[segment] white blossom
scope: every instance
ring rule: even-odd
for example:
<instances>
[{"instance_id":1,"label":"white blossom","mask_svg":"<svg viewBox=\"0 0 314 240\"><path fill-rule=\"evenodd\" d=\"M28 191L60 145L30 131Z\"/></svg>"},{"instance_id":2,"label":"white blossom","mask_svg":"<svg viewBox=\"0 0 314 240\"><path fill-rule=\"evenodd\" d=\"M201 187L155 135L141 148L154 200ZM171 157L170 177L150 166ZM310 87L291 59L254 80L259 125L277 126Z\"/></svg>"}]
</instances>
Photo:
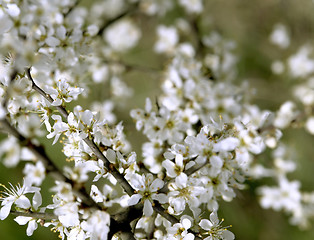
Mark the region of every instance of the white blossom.
<instances>
[{"instance_id":1,"label":"white blossom","mask_svg":"<svg viewBox=\"0 0 314 240\"><path fill-rule=\"evenodd\" d=\"M152 174L142 175L134 174L132 179L130 179L132 185L137 191L137 193L132 195L128 202L130 206L131 205L135 205L141 200L144 204L143 212L145 216L151 216L153 213L153 209L152 204L155 199L161 203L165 203L167 199L165 195L166 194L158 193L158 192L163 186L164 184L162 180L158 178L154 179Z\"/></svg>"},{"instance_id":2,"label":"white blossom","mask_svg":"<svg viewBox=\"0 0 314 240\"><path fill-rule=\"evenodd\" d=\"M175 27L168 27L163 25L159 25L157 29L158 40L157 41L155 44L154 49L157 53L162 53L171 54L174 52L176 44L178 43L179 39L177 31Z\"/></svg>"},{"instance_id":3,"label":"white blossom","mask_svg":"<svg viewBox=\"0 0 314 240\"><path fill-rule=\"evenodd\" d=\"M111 48L115 51L122 52L134 47L138 42L141 36L141 33L138 27L132 21L128 19L124 19L113 24L105 31L104 36L105 39Z\"/></svg>"},{"instance_id":4,"label":"white blossom","mask_svg":"<svg viewBox=\"0 0 314 240\"><path fill-rule=\"evenodd\" d=\"M217 212L212 212L210 215L210 220L206 219L202 219L199 224L201 228L207 231L202 234L204 237L207 236L204 240L221 240L219 239L227 240L231 240L235 239L235 238L234 234L225 228L221 226L222 221L220 222L218 218Z\"/></svg>"},{"instance_id":5,"label":"white blossom","mask_svg":"<svg viewBox=\"0 0 314 240\"><path fill-rule=\"evenodd\" d=\"M5 186L1 184L2 187L4 187L5 191L3 191L0 200L2 201L1 205L2 207L0 211L0 219L3 220L9 215L12 205L14 204L19 208L23 209L27 211L28 210L33 206L36 211L42 202L42 198L40 193L40 189L36 187L32 187L29 182L28 182L24 180L24 182L22 186L18 185L14 187L12 184L10 189ZM34 193L33 197L33 201L31 204L31 201L24 195L29 193Z\"/></svg>"},{"instance_id":6,"label":"white blossom","mask_svg":"<svg viewBox=\"0 0 314 240\"><path fill-rule=\"evenodd\" d=\"M276 24L269 38L271 42L281 48L286 48L288 47L290 43L290 39L288 33L287 28L285 25L281 24Z\"/></svg>"}]
</instances>

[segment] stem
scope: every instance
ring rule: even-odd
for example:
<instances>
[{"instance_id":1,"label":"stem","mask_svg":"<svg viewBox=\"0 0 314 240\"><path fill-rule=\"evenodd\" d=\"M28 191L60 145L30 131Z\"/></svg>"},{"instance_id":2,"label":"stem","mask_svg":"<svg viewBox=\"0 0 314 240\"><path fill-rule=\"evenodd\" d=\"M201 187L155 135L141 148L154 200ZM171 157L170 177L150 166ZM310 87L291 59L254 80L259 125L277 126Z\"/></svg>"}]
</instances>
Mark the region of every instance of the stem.
<instances>
[{"instance_id":1,"label":"stem","mask_svg":"<svg viewBox=\"0 0 314 240\"><path fill-rule=\"evenodd\" d=\"M58 219L58 217L52 213L48 213L32 212L24 212L12 211L11 209L10 214L17 216L21 216L30 217L38 219L49 220Z\"/></svg>"},{"instance_id":2,"label":"stem","mask_svg":"<svg viewBox=\"0 0 314 240\"><path fill-rule=\"evenodd\" d=\"M45 98L49 103L53 103L53 100L50 95L45 93L41 88L36 85L32 77L30 72L31 68L25 68L27 77L31 80L32 84L32 88ZM60 106L55 106L56 108L65 119L67 119L68 115L69 115L64 107Z\"/></svg>"},{"instance_id":3,"label":"stem","mask_svg":"<svg viewBox=\"0 0 314 240\"><path fill-rule=\"evenodd\" d=\"M189 169L184 171L184 173L188 176L192 175L194 173L202 168L208 164L207 160L205 163L199 165L195 165L190 168ZM171 180L165 183L163 188L162 188L158 191L161 193L165 193L169 191L168 186L169 183L174 181L174 179L171 179ZM193 159L192 157L191 161Z\"/></svg>"},{"instance_id":4,"label":"stem","mask_svg":"<svg viewBox=\"0 0 314 240\"><path fill-rule=\"evenodd\" d=\"M199 165L195 165L188 169L189 170L184 171L187 176L189 176L196 172L197 171L202 168L206 165L208 164L207 160L205 163Z\"/></svg>"},{"instance_id":5,"label":"stem","mask_svg":"<svg viewBox=\"0 0 314 240\"><path fill-rule=\"evenodd\" d=\"M173 216L167 213L167 212L158 202L154 201L154 204L153 209L162 216L173 224L178 223L180 222Z\"/></svg>"},{"instance_id":6,"label":"stem","mask_svg":"<svg viewBox=\"0 0 314 240\"><path fill-rule=\"evenodd\" d=\"M179 221L173 216L167 213L165 210L158 202L154 201L155 205L153 208L154 210L169 221L173 224L179 223ZM198 237L197 237L195 232L191 230L187 230L191 233L195 235L195 239L200 240L202 239Z\"/></svg>"},{"instance_id":7,"label":"stem","mask_svg":"<svg viewBox=\"0 0 314 240\"><path fill-rule=\"evenodd\" d=\"M111 19L106 22L105 23L99 30L98 35L100 35L101 36L106 28L110 25L124 17L128 15L137 10L137 8L139 4L139 2L138 2L134 4L132 4L132 6L128 9L126 9L126 10L115 17Z\"/></svg>"},{"instance_id":8,"label":"stem","mask_svg":"<svg viewBox=\"0 0 314 240\"><path fill-rule=\"evenodd\" d=\"M121 185L126 192L129 196L133 195L134 191L135 191L129 183L124 177L114 166L114 165L109 162L109 161L100 150L93 140L87 137L83 140L91 149L97 157L98 158L102 160L107 171L111 173Z\"/></svg>"},{"instance_id":9,"label":"stem","mask_svg":"<svg viewBox=\"0 0 314 240\"><path fill-rule=\"evenodd\" d=\"M206 48L203 43L201 37L201 30L199 26L199 22L200 18L199 16L195 17L190 21L190 22L193 30L195 34L194 35L196 39L196 54L202 58L203 58L205 54L205 50Z\"/></svg>"}]
</instances>

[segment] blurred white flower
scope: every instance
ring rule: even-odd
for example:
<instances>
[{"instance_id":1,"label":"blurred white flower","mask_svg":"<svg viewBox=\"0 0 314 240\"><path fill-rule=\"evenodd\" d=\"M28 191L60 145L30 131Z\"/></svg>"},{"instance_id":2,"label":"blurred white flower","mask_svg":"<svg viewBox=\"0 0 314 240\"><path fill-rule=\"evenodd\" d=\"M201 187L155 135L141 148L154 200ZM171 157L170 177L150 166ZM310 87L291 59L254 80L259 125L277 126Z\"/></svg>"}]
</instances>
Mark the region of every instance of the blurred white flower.
<instances>
[{"instance_id":1,"label":"blurred white flower","mask_svg":"<svg viewBox=\"0 0 314 240\"><path fill-rule=\"evenodd\" d=\"M281 48L287 48L290 44L290 39L288 33L287 28L285 25L281 24L276 24L269 38L270 41L274 44Z\"/></svg>"},{"instance_id":2,"label":"blurred white flower","mask_svg":"<svg viewBox=\"0 0 314 240\"><path fill-rule=\"evenodd\" d=\"M139 28L130 20L129 19L125 19L117 22L109 26L104 33L104 38L112 49L115 51L119 52L123 52L132 48L137 44L141 36L141 32Z\"/></svg>"},{"instance_id":3,"label":"blurred white flower","mask_svg":"<svg viewBox=\"0 0 314 240\"><path fill-rule=\"evenodd\" d=\"M183 8L184 6L185 11L189 13L201 13L203 10L203 5L202 0L179 0L178 2Z\"/></svg>"},{"instance_id":4,"label":"blurred white flower","mask_svg":"<svg viewBox=\"0 0 314 240\"><path fill-rule=\"evenodd\" d=\"M284 128L288 127L295 118L297 113L296 111L296 107L294 103L290 101L288 101L286 102L280 106L280 108L276 115L276 117L274 121L274 125L279 128Z\"/></svg>"},{"instance_id":5,"label":"blurred white flower","mask_svg":"<svg viewBox=\"0 0 314 240\"><path fill-rule=\"evenodd\" d=\"M291 75L294 77L306 77L314 72L314 60L309 57L310 54L312 50L312 48L308 46L304 46L299 49L299 51L294 55L290 56L290 58L288 58L288 64L290 71Z\"/></svg>"},{"instance_id":6,"label":"blurred white flower","mask_svg":"<svg viewBox=\"0 0 314 240\"><path fill-rule=\"evenodd\" d=\"M178 37L177 29L174 27L167 27L163 25L161 25L157 27L157 35L158 39L156 43L155 42L154 50L158 53L163 53L170 54L174 53L175 49L176 46L179 40L179 35Z\"/></svg>"},{"instance_id":7,"label":"blurred white flower","mask_svg":"<svg viewBox=\"0 0 314 240\"><path fill-rule=\"evenodd\" d=\"M258 192L261 196L260 203L263 208L271 208L277 211L282 210L282 209L291 212L297 211L301 206L301 194L299 189L300 187L300 181L290 181L284 177L280 177L279 182L279 187L272 187L264 186L259 188Z\"/></svg>"},{"instance_id":8,"label":"blurred white flower","mask_svg":"<svg viewBox=\"0 0 314 240\"><path fill-rule=\"evenodd\" d=\"M308 132L313 135L314 135L314 117L312 116L310 117L306 120L305 127Z\"/></svg>"}]
</instances>

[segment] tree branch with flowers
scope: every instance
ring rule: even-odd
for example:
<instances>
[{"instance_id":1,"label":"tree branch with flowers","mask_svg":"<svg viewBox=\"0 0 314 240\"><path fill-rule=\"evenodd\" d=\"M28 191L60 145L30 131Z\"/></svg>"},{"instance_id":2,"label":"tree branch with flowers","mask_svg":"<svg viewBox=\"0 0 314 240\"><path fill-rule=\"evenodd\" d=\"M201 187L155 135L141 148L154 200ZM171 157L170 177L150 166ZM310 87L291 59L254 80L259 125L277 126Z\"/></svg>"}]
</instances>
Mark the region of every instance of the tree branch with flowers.
<instances>
[{"instance_id":1,"label":"tree branch with flowers","mask_svg":"<svg viewBox=\"0 0 314 240\"><path fill-rule=\"evenodd\" d=\"M296 164L290 159L288 148L283 140L285 129L303 128L310 133L314 134L312 80L309 76L314 72L313 61L309 55L309 47L303 47L288 59L289 75L305 80L294 87L295 101L287 100L275 111L264 110L254 104L250 96L251 90L247 83L237 84L235 45L217 33L201 27L206 20L204 12L210 4L201 0L141 1L111 0L91 2L87 8L81 1L0 1L0 127L3 138L0 144L0 158L6 168L23 168L21 184L2 184L0 219L5 220L11 213L19 225L27 225L26 234L30 237L39 226L50 228L63 239L204 239L208 240L235 239L231 226L218 218L224 202L231 202L254 181L262 182L256 191L261 207L285 212L290 218L291 223L302 228L308 227L314 214L314 193L301 190L300 181L288 179L288 174L296 169ZM127 104L132 102L134 90L129 86L132 72L160 77L161 85L157 96L146 97L144 108L131 108L129 116L119 119L119 111L125 113ZM270 39L273 44L285 49L289 45L289 37L284 25L276 25ZM140 51L147 51L163 64L150 65L139 61ZM50 156L48 148L57 149L62 146L62 167L56 155ZM125 130L132 119L136 130L142 134L142 139ZM53 194L49 197L41 193L49 180ZM274 73L279 74L284 64L278 60L272 66ZM103 102L95 101L98 93L106 96ZM153 27L156 36L152 41L150 32ZM267 179L272 179L274 186L267 185ZM136 145L140 145L141 151L136 150ZM13 178L9 182L19 182Z\"/></svg>"}]
</instances>

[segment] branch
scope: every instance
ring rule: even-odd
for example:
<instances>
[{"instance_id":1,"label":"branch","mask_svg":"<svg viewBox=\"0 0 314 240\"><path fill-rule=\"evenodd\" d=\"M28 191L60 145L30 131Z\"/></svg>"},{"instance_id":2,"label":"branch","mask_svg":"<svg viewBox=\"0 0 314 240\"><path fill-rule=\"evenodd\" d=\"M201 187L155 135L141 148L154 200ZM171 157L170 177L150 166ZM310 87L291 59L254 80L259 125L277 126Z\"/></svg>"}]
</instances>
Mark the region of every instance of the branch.
<instances>
[{"instance_id":1,"label":"branch","mask_svg":"<svg viewBox=\"0 0 314 240\"><path fill-rule=\"evenodd\" d=\"M184 171L184 173L188 176L189 176L196 172L208 164L208 162L207 161L202 164L198 165L197 164L193 166L187 170ZM163 188L160 189L159 192L164 193L168 192L168 184L174 181L174 179L171 179L171 180L165 183ZM189 159L191 160L195 160L195 158L191 158L193 159Z\"/></svg>"},{"instance_id":2,"label":"branch","mask_svg":"<svg viewBox=\"0 0 314 240\"><path fill-rule=\"evenodd\" d=\"M133 195L134 191L135 191L133 188L120 172L115 168L113 164L109 162L109 161L100 150L93 140L94 139L89 139L88 137L82 140L90 147L93 152L97 157L97 158L102 160L107 171L112 174L121 185L126 192L129 196Z\"/></svg>"},{"instance_id":3,"label":"branch","mask_svg":"<svg viewBox=\"0 0 314 240\"><path fill-rule=\"evenodd\" d=\"M108 172L112 174L119 183L121 186L129 196L133 195L135 191L133 188L125 178L105 156L96 144L91 135L91 138L87 137L83 140L91 149L98 159L100 159L104 162L104 166ZM154 210L174 224L179 222L175 217L167 213L165 209L158 203L154 205ZM27 75L32 82L33 89L38 92L43 96L52 104L53 100L50 95L45 93L41 88L37 86L31 76L30 72L30 68L28 68L26 72L27 72ZM67 118L68 114L65 108L61 106L56 107L64 117Z\"/></svg>"},{"instance_id":4,"label":"branch","mask_svg":"<svg viewBox=\"0 0 314 240\"><path fill-rule=\"evenodd\" d=\"M206 48L202 41L201 36L201 30L199 26L199 22L200 18L199 16L195 16L190 22L192 29L194 33L195 39L196 37L196 51L197 55L203 58L205 54L205 50Z\"/></svg>"},{"instance_id":5,"label":"branch","mask_svg":"<svg viewBox=\"0 0 314 240\"><path fill-rule=\"evenodd\" d=\"M48 102L52 103L53 101L53 100L50 95L45 93L41 88L36 85L32 77L30 72L31 68L27 68L25 69L27 77L31 80L32 84L32 88L45 98ZM60 106L55 106L56 108L65 119L67 119L68 115L69 115L64 107Z\"/></svg>"},{"instance_id":6,"label":"branch","mask_svg":"<svg viewBox=\"0 0 314 240\"><path fill-rule=\"evenodd\" d=\"M86 137L86 138L82 140L90 147L93 152L97 157L97 158L102 160L107 171L111 173L121 185L126 192L129 196L133 195L134 191L135 191L132 187L124 177L110 162L104 155L99 148L95 143L93 139ZM50 95L45 93L40 87L36 85L31 75L30 70L32 68L26 68L26 73L28 77L32 82L32 88L45 98L48 102L52 103L54 101L53 100ZM69 115L64 107L60 106L56 106L57 109L64 118L67 119L68 115Z\"/></svg>"},{"instance_id":7,"label":"branch","mask_svg":"<svg viewBox=\"0 0 314 240\"><path fill-rule=\"evenodd\" d=\"M138 8L139 2L139 1L135 3L131 5L132 6L128 9L127 9L123 12L111 19L106 22L105 23L99 30L98 35L102 35L105 29L115 22L128 15L134 12L136 12L134 11Z\"/></svg>"},{"instance_id":8,"label":"branch","mask_svg":"<svg viewBox=\"0 0 314 240\"><path fill-rule=\"evenodd\" d=\"M197 165L197 164L188 169L189 170L184 171L184 173L188 176L192 175L194 173L202 168L208 164L207 160L205 163Z\"/></svg>"},{"instance_id":9,"label":"branch","mask_svg":"<svg viewBox=\"0 0 314 240\"><path fill-rule=\"evenodd\" d=\"M15 211L11 210L10 213L11 214L17 216L22 216L36 218L36 219L51 220L58 219L58 216L57 216L52 213L48 213L32 212L23 212Z\"/></svg>"}]
</instances>

